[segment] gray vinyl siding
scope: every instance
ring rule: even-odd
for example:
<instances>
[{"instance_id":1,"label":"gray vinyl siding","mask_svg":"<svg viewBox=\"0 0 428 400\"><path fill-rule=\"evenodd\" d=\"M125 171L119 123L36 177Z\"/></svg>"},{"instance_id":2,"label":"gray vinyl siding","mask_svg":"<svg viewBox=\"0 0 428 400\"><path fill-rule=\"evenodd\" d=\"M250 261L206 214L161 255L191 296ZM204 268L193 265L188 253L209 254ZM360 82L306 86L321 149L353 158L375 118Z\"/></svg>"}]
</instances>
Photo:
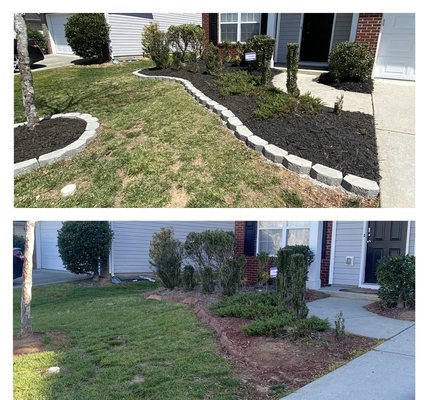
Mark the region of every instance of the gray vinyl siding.
<instances>
[{"instance_id":1,"label":"gray vinyl siding","mask_svg":"<svg viewBox=\"0 0 428 400\"><path fill-rule=\"evenodd\" d=\"M333 37L332 46L333 46L339 42L349 41L352 23L352 19L353 15L352 13L336 13L336 19Z\"/></svg>"},{"instance_id":2,"label":"gray vinyl siding","mask_svg":"<svg viewBox=\"0 0 428 400\"><path fill-rule=\"evenodd\" d=\"M358 286L362 253L363 228L364 224L362 221L338 221L336 225L336 233L335 248L333 256L334 258L333 284L338 285L347 285ZM347 256L354 256L354 262L352 266L348 266L345 262Z\"/></svg>"},{"instance_id":3,"label":"gray vinyl siding","mask_svg":"<svg viewBox=\"0 0 428 400\"><path fill-rule=\"evenodd\" d=\"M411 255L415 255L415 221L411 221L410 223L409 240L409 250L408 254Z\"/></svg>"},{"instance_id":4,"label":"gray vinyl siding","mask_svg":"<svg viewBox=\"0 0 428 400\"><path fill-rule=\"evenodd\" d=\"M178 25L186 23L191 23L202 26L202 13L112 13L108 13L108 20L110 27L110 35L112 54L113 57L124 56L135 56L143 54L141 40L143 28L151 22L157 22L162 30L167 30L172 25Z\"/></svg>"},{"instance_id":5,"label":"gray vinyl siding","mask_svg":"<svg viewBox=\"0 0 428 400\"><path fill-rule=\"evenodd\" d=\"M214 222L204 221L198 222L192 221L178 222L162 221L164 222L140 221L115 221L111 223L114 234L111 257L115 274L128 273L132 274L151 272L149 261L149 249L153 234L160 231L162 227L174 227L174 237L184 242L189 232L199 232L210 229L211 230L220 229L218 230L234 231L234 221L218 221Z\"/></svg>"},{"instance_id":6,"label":"gray vinyl siding","mask_svg":"<svg viewBox=\"0 0 428 400\"><path fill-rule=\"evenodd\" d=\"M300 13L284 13L280 15L280 24L278 40L278 54L276 62L281 63L287 63L287 45L290 43L299 43L300 26L302 14Z\"/></svg>"}]
</instances>

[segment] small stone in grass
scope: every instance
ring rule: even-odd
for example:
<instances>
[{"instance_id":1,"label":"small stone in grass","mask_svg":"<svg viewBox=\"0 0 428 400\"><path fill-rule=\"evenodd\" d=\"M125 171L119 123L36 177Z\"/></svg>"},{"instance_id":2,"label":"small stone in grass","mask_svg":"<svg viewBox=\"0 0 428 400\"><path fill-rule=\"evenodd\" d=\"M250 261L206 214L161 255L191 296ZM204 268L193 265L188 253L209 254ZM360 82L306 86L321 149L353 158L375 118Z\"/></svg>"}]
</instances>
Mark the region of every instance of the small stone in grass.
<instances>
[{"instance_id":1,"label":"small stone in grass","mask_svg":"<svg viewBox=\"0 0 428 400\"><path fill-rule=\"evenodd\" d=\"M68 185L67 185L61 189L61 195L64 197L72 195L76 190L76 185L74 184L70 184Z\"/></svg>"},{"instance_id":2,"label":"small stone in grass","mask_svg":"<svg viewBox=\"0 0 428 400\"><path fill-rule=\"evenodd\" d=\"M58 374L60 371L60 367L56 366L48 368L47 372L50 374Z\"/></svg>"}]
</instances>

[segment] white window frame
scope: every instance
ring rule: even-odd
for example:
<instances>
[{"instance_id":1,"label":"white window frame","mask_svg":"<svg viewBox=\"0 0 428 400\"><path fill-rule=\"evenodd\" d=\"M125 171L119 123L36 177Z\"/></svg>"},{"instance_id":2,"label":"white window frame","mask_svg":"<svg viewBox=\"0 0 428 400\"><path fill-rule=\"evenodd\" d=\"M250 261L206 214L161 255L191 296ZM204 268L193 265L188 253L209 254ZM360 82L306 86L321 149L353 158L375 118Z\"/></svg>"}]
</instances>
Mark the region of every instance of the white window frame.
<instances>
[{"instance_id":1,"label":"white window frame","mask_svg":"<svg viewBox=\"0 0 428 400\"><path fill-rule=\"evenodd\" d=\"M259 25L259 33L257 34L260 34L261 28L261 14L263 13L252 13L255 14L259 14L260 16L260 21L241 21L241 13L235 13L238 14L238 18L237 22L222 22L221 19L221 14L224 14L220 12L219 17L219 24L218 31L219 43L223 43L223 40L221 36L221 25L232 25L237 24L237 41L231 41L231 43L237 43L238 41L241 43L247 43L242 41L241 40L241 24L251 24L258 23Z\"/></svg>"},{"instance_id":2,"label":"white window frame","mask_svg":"<svg viewBox=\"0 0 428 400\"><path fill-rule=\"evenodd\" d=\"M260 236L259 232L262 230L281 230L281 241L280 248L286 247L287 230L302 230L304 229L309 231L309 235L308 246L310 246L311 242L311 237L312 225L311 221L304 221L309 223L309 227L288 227L288 222L296 222L294 221L282 221L282 228L269 227L263 228L260 225L260 221L257 222L257 237L256 250L256 254L259 254L259 242ZM274 254L269 254L270 257L276 257L276 253Z\"/></svg>"}]
</instances>

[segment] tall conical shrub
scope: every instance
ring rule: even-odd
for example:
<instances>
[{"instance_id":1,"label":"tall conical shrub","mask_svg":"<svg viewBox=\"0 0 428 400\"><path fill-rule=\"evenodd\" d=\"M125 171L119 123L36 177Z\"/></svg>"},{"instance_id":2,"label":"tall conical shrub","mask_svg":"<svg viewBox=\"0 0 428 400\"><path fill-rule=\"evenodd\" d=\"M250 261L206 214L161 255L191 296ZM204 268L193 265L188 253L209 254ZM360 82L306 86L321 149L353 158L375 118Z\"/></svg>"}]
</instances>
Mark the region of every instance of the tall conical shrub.
<instances>
[{"instance_id":1,"label":"tall conical shrub","mask_svg":"<svg viewBox=\"0 0 428 400\"><path fill-rule=\"evenodd\" d=\"M295 43L288 44L287 61L287 80L286 85L288 94L295 98L299 97L300 93L297 84L298 61L299 45Z\"/></svg>"},{"instance_id":2,"label":"tall conical shrub","mask_svg":"<svg viewBox=\"0 0 428 400\"><path fill-rule=\"evenodd\" d=\"M293 254L290 258L289 268L291 279L291 295L289 304L295 316L299 319L303 319L307 317L308 313L308 309L306 305L305 298L305 290L306 284L307 268L305 264L304 256L301 254Z\"/></svg>"}]
</instances>

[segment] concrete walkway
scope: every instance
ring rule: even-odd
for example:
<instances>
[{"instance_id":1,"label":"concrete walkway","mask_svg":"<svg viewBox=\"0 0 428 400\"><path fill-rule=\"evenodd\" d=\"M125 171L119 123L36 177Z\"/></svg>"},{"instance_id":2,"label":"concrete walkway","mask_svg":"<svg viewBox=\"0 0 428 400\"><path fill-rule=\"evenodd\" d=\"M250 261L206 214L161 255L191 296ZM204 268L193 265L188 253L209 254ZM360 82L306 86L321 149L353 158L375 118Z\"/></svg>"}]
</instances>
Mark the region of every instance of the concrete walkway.
<instances>
[{"instance_id":1,"label":"concrete walkway","mask_svg":"<svg viewBox=\"0 0 428 400\"><path fill-rule=\"evenodd\" d=\"M78 56L74 55L45 54L44 59L32 65L31 69L33 73L34 72L40 71L48 69L63 67L68 66L77 65L83 62L83 59ZM14 73L19 75L19 72Z\"/></svg>"},{"instance_id":2,"label":"concrete walkway","mask_svg":"<svg viewBox=\"0 0 428 400\"><path fill-rule=\"evenodd\" d=\"M411 82L381 79L376 79L373 94L373 100L380 171L382 178L380 182L380 199L381 207L388 208L392 207L409 208L415 208L415 83Z\"/></svg>"},{"instance_id":3,"label":"concrete walkway","mask_svg":"<svg viewBox=\"0 0 428 400\"><path fill-rule=\"evenodd\" d=\"M334 321L336 315L342 310L345 318L345 328L348 332L376 338L389 338L374 349L303 387L285 398L285 400L378 400L382 399L395 400L410 400L415 398L415 326L413 322L394 320L379 316L369 312L362 307L371 301L332 297L308 303L310 314Z\"/></svg>"},{"instance_id":4,"label":"concrete walkway","mask_svg":"<svg viewBox=\"0 0 428 400\"><path fill-rule=\"evenodd\" d=\"M82 274L77 275L72 273L68 271L63 271L43 269L37 269L33 271L32 277L33 281L33 286L38 286L63 283L84 280L90 279L88 275ZM20 287L22 284L22 277L14 280L13 285L14 288Z\"/></svg>"},{"instance_id":5,"label":"concrete walkway","mask_svg":"<svg viewBox=\"0 0 428 400\"><path fill-rule=\"evenodd\" d=\"M298 73L298 85L301 93L310 92L313 96L320 97L328 107L333 107L338 97L343 93L344 99L343 109L347 111L359 111L367 114L374 115L378 150L378 156L381 179L380 184L380 203L382 208L415 208L415 82L380 79L375 79L373 95L343 91L315 82L314 79L319 75L321 71L304 71ZM275 76L272 81L274 86L286 91L286 72Z\"/></svg>"}]
</instances>

